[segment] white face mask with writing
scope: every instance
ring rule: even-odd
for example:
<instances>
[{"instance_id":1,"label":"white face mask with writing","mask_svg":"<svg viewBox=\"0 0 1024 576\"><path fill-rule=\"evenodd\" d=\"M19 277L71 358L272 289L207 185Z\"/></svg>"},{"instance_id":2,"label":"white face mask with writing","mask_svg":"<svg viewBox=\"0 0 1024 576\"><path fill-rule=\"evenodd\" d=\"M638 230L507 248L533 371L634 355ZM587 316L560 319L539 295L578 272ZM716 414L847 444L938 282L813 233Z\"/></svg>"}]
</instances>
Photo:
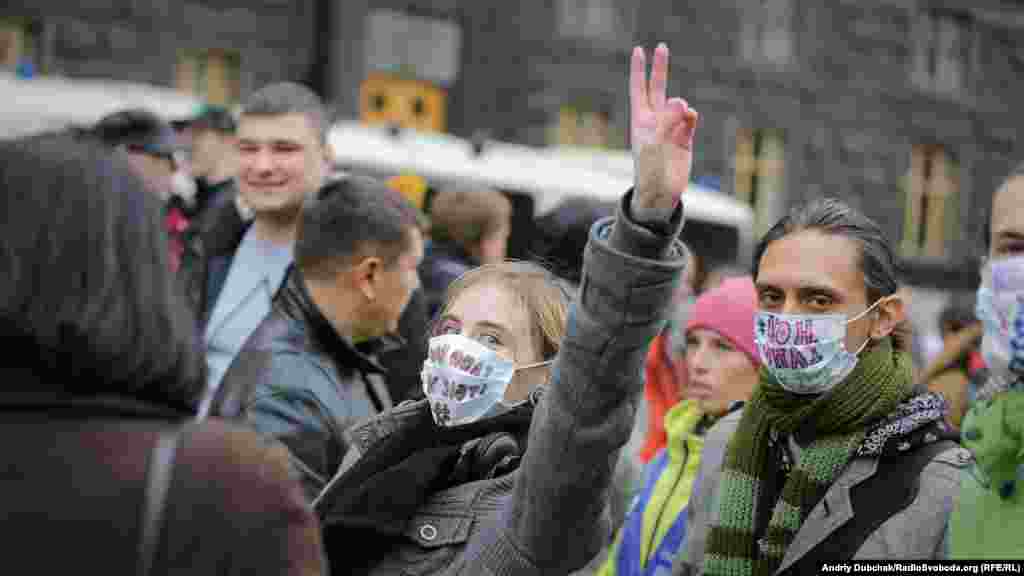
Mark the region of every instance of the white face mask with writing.
<instances>
[{"instance_id":1,"label":"white face mask with writing","mask_svg":"<svg viewBox=\"0 0 1024 576\"><path fill-rule=\"evenodd\" d=\"M984 324L981 351L991 374L999 379L1002 386L1010 384L1024 375L1024 256L989 261L982 270L982 281L977 293L976 315Z\"/></svg>"},{"instance_id":2,"label":"white face mask with writing","mask_svg":"<svg viewBox=\"0 0 1024 576\"><path fill-rule=\"evenodd\" d=\"M475 422L488 415L498 406L505 405L504 395L516 371L551 364L551 360L516 367L513 362L500 356L494 351L474 340L460 334L446 334L429 339L428 357L423 366L421 377L424 393L429 402L435 423L441 426L451 427Z\"/></svg>"},{"instance_id":3,"label":"white face mask with writing","mask_svg":"<svg viewBox=\"0 0 1024 576\"><path fill-rule=\"evenodd\" d=\"M857 365L859 353L868 345L869 339L853 354L845 348L847 325L863 317L875 308L882 300L878 300L864 311L850 319L841 314L822 315L778 314L762 311L757 313L755 320L755 339L762 362L783 388L791 393L811 395L827 392L849 375Z\"/></svg>"}]
</instances>

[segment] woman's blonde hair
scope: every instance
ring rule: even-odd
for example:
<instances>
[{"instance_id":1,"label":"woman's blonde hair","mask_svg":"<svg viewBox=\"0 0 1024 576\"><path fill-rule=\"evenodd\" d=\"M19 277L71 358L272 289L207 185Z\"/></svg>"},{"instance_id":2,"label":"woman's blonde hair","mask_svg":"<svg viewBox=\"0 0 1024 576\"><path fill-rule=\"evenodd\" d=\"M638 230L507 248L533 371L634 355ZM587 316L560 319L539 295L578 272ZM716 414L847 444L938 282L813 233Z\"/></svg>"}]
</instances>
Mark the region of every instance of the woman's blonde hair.
<instances>
[{"instance_id":1,"label":"woman's blonde hair","mask_svg":"<svg viewBox=\"0 0 1024 576\"><path fill-rule=\"evenodd\" d=\"M448 310L456 299L469 288L492 282L508 290L520 300L529 315L534 346L544 360L552 359L558 351L566 329L569 301L568 290L557 277L543 267L533 262L508 260L500 263L482 266L465 273L449 286L441 314Z\"/></svg>"}]
</instances>

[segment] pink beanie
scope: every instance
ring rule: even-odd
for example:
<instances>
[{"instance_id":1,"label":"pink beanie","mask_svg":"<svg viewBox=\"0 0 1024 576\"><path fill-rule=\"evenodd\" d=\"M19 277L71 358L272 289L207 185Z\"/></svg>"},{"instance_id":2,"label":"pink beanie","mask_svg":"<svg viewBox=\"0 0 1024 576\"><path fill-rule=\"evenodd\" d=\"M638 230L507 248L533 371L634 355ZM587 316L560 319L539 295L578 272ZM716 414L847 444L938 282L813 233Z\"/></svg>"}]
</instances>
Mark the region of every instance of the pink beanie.
<instances>
[{"instance_id":1,"label":"pink beanie","mask_svg":"<svg viewBox=\"0 0 1024 576\"><path fill-rule=\"evenodd\" d=\"M706 292L697 298L689 315L686 327L687 332L696 328L710 329L717 332L726 338L738 349L746 354L756 366L760 366L760 358L754 341L754 318L757 307L756 289L750 276L727 278L717 287Z\"/></svg>"}]
</instances>

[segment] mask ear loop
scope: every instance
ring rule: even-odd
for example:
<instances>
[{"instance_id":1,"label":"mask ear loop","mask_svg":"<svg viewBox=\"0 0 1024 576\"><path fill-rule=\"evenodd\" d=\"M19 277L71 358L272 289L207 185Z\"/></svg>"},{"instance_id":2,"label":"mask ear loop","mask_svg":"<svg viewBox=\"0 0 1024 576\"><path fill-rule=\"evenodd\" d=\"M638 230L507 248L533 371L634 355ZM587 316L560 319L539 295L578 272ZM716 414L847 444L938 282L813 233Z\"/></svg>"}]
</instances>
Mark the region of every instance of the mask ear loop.
<instances>
[{"instance_id":1,"label":"mask ear loop","mask_svg":"<svg viewBox=\"0 0 1024 576\"><path fill-rule=\"evenodd\" d=\"M872 340L871 336L869 335L862 344L858 351L854 353L854 356L858 356L865 350L867 346Z\"/></svg>"},{"instance_id":2,"label":"mask ear loop","mask_svg":"<svg viewBox=\"0 0 1024 576\"><path fill-rule=\"evenodd\" d=\"M846 322L847 325L858 320L862 318L875 309L878 305L895 297L895 295L891 295L886 297L880 298L874 302L871 306L868 307L863 311L852 318L848 319Z\"/></svg>"},{"instance_id":3,"label":"mask ear loop","mask_svg":"<svg viewBox=\"0 0 1024 576\"><path fill-rule=\"evenodd\" d=\"M531 390L526 399L518 402L508 403L503 399L498 402L507 408L511 408L520 405L525 402L532 402L535 406L540 398L545 392L546 383L542 383ZM554 359L551 359L515 367L514 372L553 364Z\"/></svg>"},{"instance_id":4,"label":"mask ear loop","mask_svg":"<svg viewBox=\"0 0 1024 576\"><path fill-rule=\"evenodd\" d=\"M552 358L551 360L547 360L515 367L515 372L528 369L549 365L555 361Z\"/></svg>"},{"instance_id":5,"label":"mask ear loop","mask_svg":"<svg viewBox=\"0 0 1024 576\"><path fill-rule=\"evenodd\" d=\"M847 325L862 318L877 308L882 303L898 297L894 294L876 300L873 304L854 317L846 321L846 325ZM869 335L859 349L854 353L855 357L860 355L872 340L871 336Z\"/></svg>"}]
</instances>

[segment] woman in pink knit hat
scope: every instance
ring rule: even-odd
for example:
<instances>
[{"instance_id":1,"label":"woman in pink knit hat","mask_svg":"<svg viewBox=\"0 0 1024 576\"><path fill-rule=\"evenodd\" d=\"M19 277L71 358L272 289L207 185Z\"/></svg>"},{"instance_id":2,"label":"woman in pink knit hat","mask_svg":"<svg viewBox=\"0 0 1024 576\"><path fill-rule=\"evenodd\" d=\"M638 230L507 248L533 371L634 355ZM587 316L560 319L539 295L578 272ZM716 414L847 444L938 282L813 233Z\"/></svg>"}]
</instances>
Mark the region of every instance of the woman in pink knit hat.
<instances>
[{"instance_id":1,"label":"woman in pink knit hat","mask_svg":"<svg viewBox=\"0 0 1024 576\"><path fill-rule=\"evenodd\" d=\"M754 339L754 319L757 303L756 291L751 276L727 278L719 286L704 293L693 304L685 328L685 364L687 371L687 384L682 401L669 409L664 418L668 444L645 466L644 485L598 574L602 576L631 576L657 573L660 565L668 569L680 545L685 539L686 517L684 509L688 501L699 466L704 433L717 419L739 408L750 396L758 381L760 361Z\"/></svg>"}]
</instances>

